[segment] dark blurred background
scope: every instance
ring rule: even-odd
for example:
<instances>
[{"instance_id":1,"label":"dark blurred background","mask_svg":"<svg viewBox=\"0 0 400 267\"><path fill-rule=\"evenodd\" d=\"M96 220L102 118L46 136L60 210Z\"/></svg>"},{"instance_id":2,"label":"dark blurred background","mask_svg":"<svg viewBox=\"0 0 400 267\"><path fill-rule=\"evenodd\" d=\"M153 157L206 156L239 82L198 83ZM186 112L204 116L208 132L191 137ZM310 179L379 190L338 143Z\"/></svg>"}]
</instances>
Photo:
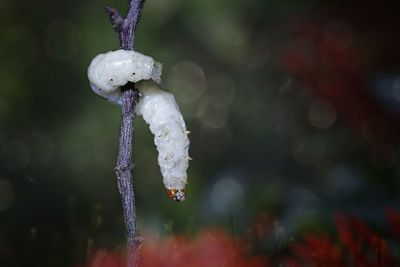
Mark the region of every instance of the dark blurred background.
<instances>
[{"instance_id":1,"label":"dark blurred background","mask_svg":"<svg viewBox=\"0 0 400 267\"><path fill-rule=\"evenodd\" d=\"M263 216L270 217L280 240L295 238L305 232L330 232L333 228L332 214L339 212L358 216L399 251L399 245L393 242L384 213L386 207L398 208L400 201L399 127L400 115L400 1L308 1L286 0L279 1L199 0L147 0L136 34L136 49L163 63L163 88L174 93L191 134L190 154L193 159L188 170L188 198L182 204L168 200L162 184L152 135L141 118L135 118L134 155L134 180L140 233L166 236L177 233L194 234L204 228L219 226L234 235L244 235L249 226ZM80 0L60 1L40 0L22 1L0 0L0 238L0 266L68 266L84 261L88 253L95 247L119 248L124 242L124 226L114 171L118 141L120 110L94 94L88 86L86 70L92 58L99 53L120 48L118 39L103 8L108 5L116 7L125 15L127 0Z\"/></svg>"}]
</instances>

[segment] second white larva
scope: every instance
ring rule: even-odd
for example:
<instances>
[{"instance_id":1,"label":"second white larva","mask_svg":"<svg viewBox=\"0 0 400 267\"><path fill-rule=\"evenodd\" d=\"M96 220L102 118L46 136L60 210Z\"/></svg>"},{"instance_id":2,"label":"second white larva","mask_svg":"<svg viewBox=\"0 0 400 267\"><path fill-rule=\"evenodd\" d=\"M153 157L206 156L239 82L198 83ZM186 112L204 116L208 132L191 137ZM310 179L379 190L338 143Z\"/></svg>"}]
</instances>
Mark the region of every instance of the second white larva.
<instances>
[{"instance_id":1,"label":"second white larva","mask_svg":"<svg viewBox=\"0 0 400 267\"><path fill-rule=\"evenodd\" d=\"M177 201L183 201L186 196L185 186L187 182L187 174L188 162L190 158L188 153L189 145L188 133L185 123L177 105L173 95L160 89L154 82L148 81L142 81L136 84L142 95L136 107L135 112L138 115L142 115L144 120L149 124L150 130L154 135L154 142L158 151L158 161L163 178L163 182L169 197Z\"/></svg>"}]
</instances>

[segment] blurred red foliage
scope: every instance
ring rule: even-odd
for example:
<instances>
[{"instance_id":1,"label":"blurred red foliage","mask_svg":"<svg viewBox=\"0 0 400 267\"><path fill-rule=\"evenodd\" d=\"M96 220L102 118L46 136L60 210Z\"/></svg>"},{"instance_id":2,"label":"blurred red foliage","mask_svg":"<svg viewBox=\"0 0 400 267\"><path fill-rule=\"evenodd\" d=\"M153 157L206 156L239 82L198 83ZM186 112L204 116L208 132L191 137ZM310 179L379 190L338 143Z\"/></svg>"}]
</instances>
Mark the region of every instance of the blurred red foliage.
<instances>
[{"instance_id":1,"label":"blurred red foliage","mask_svg":"<svg viewBox=\"0 0 400 267\"><path fill-rule=\"evenodd\" d=\"M390 253L388 245L383 239L373 232L358 218L353 216L347 217L339 213L335 218L339 236L341 241L347 249L350 255L350 258L354 266L397 266Z\"/></svg>"},{"instance_id":2,"label":"blurred red foliage","mask_svg":"<svg viewBox=\"0 0 400 267\"><path fill-rule=\"evenodd\" d=\"M326 235L316 235L304 234L303 241L289 243L287 249L271 255L267 258L258 256L249 257L245 248L252 248L244 240L232 237L219 230L206 230L193 239L179 235L164 239L150 238L145 241L141 249L140 267L198 267L202 266L211 267L227 266L232 267L246 266L259 267L277 265L286 267L309 266L337 267L344 266L357 266L390 267L400 266L391 255L389 247L385 240L369 229L365 223L355 216L346 216L341 213L334 216L339 240L334 241ZM91 258L85 267L120 267L125 266L124 254L117 252L110 252L106 250L98 250ZM399 238L400 228L400 213L392 209L387 209L386 212L389 223L395 235ZM263 215L262 221L271 226L271 218ZM257 239L264 236L264 229L273 229L269 226L262 229L262 235L251 235ZM257 222L254 226L257 233L260 226Z\"/></svg>"},{"instance_id":3,"label":"blurred red foliage","mask_svg":"<svg viewBox=\"0 0 400 267\"><path fill-rule=\"evenodd\" d=\"M249 258L245 256L243 246L241 241L232 238L218 230L210 230L202 233L199 237L194 240L190 240L182 236L174 237L164 240L153 240L147 243L143 246L142 257L142 267L149 267L163 266L167 267L188 266L198 267L203 266L213 267L222 266L267 266L268 264L264 259L256 257Z\"/></svg>"},{"instance_id":4,"label":"blurred red foliage","mask_svg":"<svg viewBox=\"0 0 400 267\"><path fill-rule=\"evenodd\" d=\"M291 246L292 253L299 257L300 259L308 265L317 266L323 266L327 267L332 266L332 267L343 266L345 265L343 254L337 245L336 245L326 236L304 235L304 244L298 243Z\"/></svg>"},{"instance_id":5,"label":"blurred red foliage","mask_svg":"<svg viewBox=\"0 0 400 267\"><path fill-rule=\"evenodd\" d=\"M243 242L229 236L218 230L210 230L202 232L196 239L191 240L184 236L175 236L165 239L147 239L141 249L140 267L178 267L180 266L201 267L205 266L210 267L219 267L223 266L238 267L260 267L269 266L266 260L260 257L248 257L244 250ZM122 253L112 253L105 250L98 250L91 258L85 267L121 267L125 266L125 262L122 258Z\"/></svg>"}]
</instances>

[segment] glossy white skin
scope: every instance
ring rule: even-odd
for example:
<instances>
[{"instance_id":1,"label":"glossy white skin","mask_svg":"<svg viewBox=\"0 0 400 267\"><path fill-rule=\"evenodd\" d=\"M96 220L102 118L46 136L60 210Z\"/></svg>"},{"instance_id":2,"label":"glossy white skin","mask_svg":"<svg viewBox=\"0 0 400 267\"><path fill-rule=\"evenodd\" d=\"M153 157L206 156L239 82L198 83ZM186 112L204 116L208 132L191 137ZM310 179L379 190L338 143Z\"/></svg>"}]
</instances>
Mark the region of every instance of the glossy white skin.
<instances>
[{"instance_id":1,"label":"glossy white skin","mask_svg":"<svg viewBox=\"0 0 400 267\"><path fill-rule=\"evenodd\" d=\"M163 178L163 182L166 189L170 189L183 190L187 181L187 174L188 162L190 158L188 152L189 146L188 131L186 131L186 126L173 95L160 89L154 82L148 81L143 81L136 84L142 95L135 109L136 115L142 115L145 122L149 124L150 130L154 135L154 142L158 151L158 161Z\"/></svg>"},{"instance_id":2,"label":"glossy white skin","mask_svg":"<svg viewBox=\"0 0 400 267\"><path fill-rule=\"evenodd\" d=\"M97 55L92 61L88 69L88 76L91 89L97 94L107 99L113 104L122 105L122 95L120 87L130 82L134 82L135 83L141 80L153 79L160 84L161 64L156 62L150 57L135 51L121 50L111 51L104 54ZM154 77L155 73L159 77Z\"/></svg>"}]
</instances>

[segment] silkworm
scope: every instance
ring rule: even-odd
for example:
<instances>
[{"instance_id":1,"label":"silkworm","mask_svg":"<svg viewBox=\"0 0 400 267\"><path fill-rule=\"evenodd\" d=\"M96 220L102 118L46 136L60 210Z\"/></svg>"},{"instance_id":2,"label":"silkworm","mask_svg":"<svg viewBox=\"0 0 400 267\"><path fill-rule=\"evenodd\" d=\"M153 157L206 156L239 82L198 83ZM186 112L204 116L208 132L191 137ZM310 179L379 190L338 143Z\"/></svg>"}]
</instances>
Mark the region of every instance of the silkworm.
<instances>
[{"instance_id":1,"label":"silkworm","mask_svg":"<svg viewBox=\"0 0 400 267\"><path fill-rule=\"evenodd\" d=\"M113 104L122 105L122 94L120 87L129 82L136 82L150 79L154 80L157 84L161 84L161 77L162 65L154 60L154 59L139 52L120 49L115 51L110 51L106 53L97 55L91 62L88 69L88 76L91 89L97 94L107 99Z\"/></svg>"},{"instance_id":2,"label":"silkworm","mask_svg":"<svg viewBox=\"0 0 400 267\"><path fill-rule=\"evenodd\" d=\"M188 137L189 131L186 130L186 126L177 104L172 94L162 90L153 82L149 81L143 81L136 84L142 95L135 109L135 113L142 116L146 123L149 124L150 130L154 135L154 142L158 151L158 162L163 178L163 182L169 197L177 201L183 201L186 196L185 186L187 182L187 175L188 161L191 159L188 153L189 145L189 141Z\"/></svg>"},{"instance_id":3,"label":"silkworm","mask_svg":"<svg viewBox=\"0 0 400 267\"><path fill-rule=\"evenodd\" d=\"M154 135L154 142L158 151L158 162L168 196L177 201L183 201L186 197L186 193L185 186L187 182L187 175L188 161L191 159L188 154L189 144L188 133L185 123L173 95L160 89L162 67L161 63L156 62L150 57L135 51L118 50L97 55L92 61L88 69L88 75L91 89L97 94L114 104L122 105L122 94L120 87L129 82L134 82L136 87L140 90L141 94L139 101L135 108L135 113L142 116L146 123L149 124L150 130Z\"/></svg>"}]
</instances>

